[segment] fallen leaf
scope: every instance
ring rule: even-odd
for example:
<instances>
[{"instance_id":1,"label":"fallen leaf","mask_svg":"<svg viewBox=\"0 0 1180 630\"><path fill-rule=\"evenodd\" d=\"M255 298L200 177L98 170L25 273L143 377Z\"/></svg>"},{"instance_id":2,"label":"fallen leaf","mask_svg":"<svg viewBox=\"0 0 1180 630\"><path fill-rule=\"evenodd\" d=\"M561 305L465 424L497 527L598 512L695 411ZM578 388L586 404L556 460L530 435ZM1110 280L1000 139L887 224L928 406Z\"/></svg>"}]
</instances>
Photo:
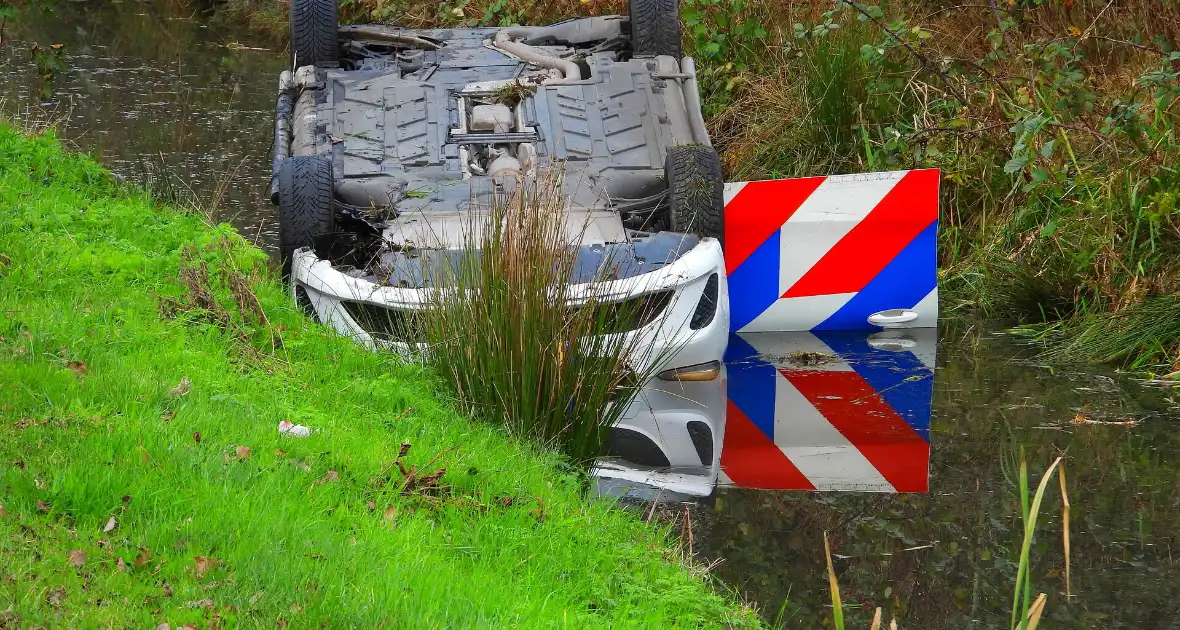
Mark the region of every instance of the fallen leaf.
<instances>
[{"instance_id":1,"label":"fallen leaf","mask_svg":"<svg viewBox=\"0 0 1180 630\"><path fill-rule=\"evenodd\" d=\"M277 625L279 629L280 630L285 630L287 626L287 622L282 618L280 617L277 621Z\"/></svg>"},{"instance_id":2,"label":"fallen leaf","mask_svg":"<svg viewBox=\"0 0 1180 630\"><path fill-rule=\"evenodd\" d=\"M243 446L237 446L235 449L236 456L240 459L249 459L251 455L251 451L249 447Z\"/></svg>"},{"instance_id":3,"label":"fallen leaf","mask_svg":"<svg viewBox=\"0 0 1180 630\"><path fill-rule=\"evenodd\" d=\"M128 504L131 502L132 498L130 495L123 495L120 500L124 504Z\"/></svg>"},{"instance_id":4,"label":"fallen leaf","mask_svg":"<svg viewBox=\"0 0 1180 630\"><path fill-rule=\"evenodd\" d=\"M67 589L63 586L50 590L46 595L46 603L55 608L60 607L67 594Z\"/></svg>"},{"instance_id":5,"label":"fallen leaf","mask_svg":"<svg viewBox=\"0 0 1180 630\"><path fill-rule=\"evenodd\" d=\"M170 630L170 625L166 622L160 622L155 628L155 630Z\"/></svg>"},{"instance_id":6,"label":"fallen leaf","mask_svg":"<svg viewBox=\"0 0 1180 630\"><path fill-rule=\"evenodd\" d=\"M337 481L339 477L339 475L336 471L332 470L328 470L324 477L317 480L316 483L325 483Z\"/></svg>"},{"instance_id":7,"label":"fallen leaf","mask_svg":"<svg viewBox=\"0 0 1180 630\"><path fill-rule=\"evenodd\" d=\"M86 363L79 360L68 360L66 366L67 368L75 372L78 377L82 377L85 376L88 370Z\"/></svg>"},{"instance_id":8,"label":"fallen leaf","mask_svg":"<svg viewBox=\"0 0 1180 630\"><path fill-rule=\"evenodd\" d=\"M304 471L311 471L311 467L305 462L296 458L295 460L292 460L295 466Z\"/></svg>"},{"instance_id":9,"label":"fallen leaf","mask_svg":"<svg viewBox=\"0 0 1180 630\"><path fill-rule=\"evenodd\" d=\"M41 512L45 513L49 512L51 507L50 504L42 500L38 499L35 504L37 509Z\"/></svg>"},{"instance_id":10,"label":"fallen leaf","mask_svg":"<svg viewBox=\"0 0 1180 630\"><path fill-rule=\"evenodd\" d=\"M192 608L211 608L215 606L215 602L210 599L200 599L202 600L197 600L186 602L185 606Z\"/></svg>"},{"instance_id":11,"label":"fallen leaf","mask_svg":"<svg viewBox=\"0 0 1180 630\"><path fill-rule=\"evenodd\" d=\"M136 568L140 568L147 564L150 561L151 557L149 550L145 547L138 547L139 553L133 563Z\"/></svg>"},{"instance_id":12,"label":"fallen leaf","mask_svg":"<svg viewBox=\"0 0 1180 630\"><path fill-rule=\"evenodd\" d=\"M103 533L108 533L114 530L118 526L118 522L114 516L111 516L103 528Z\"/></svg>"},{"instance_id":13,"label":"fallen leaf","mask_svg":"<svg viewBox=\"0 0 1180 630\"><path fill-rule=\"evenodd\" d=\"M367 500L366 503L366 508L370 511L374 511L376 506L375 501L371 500ZM3 509L1 508L0 508L1 511Z\"/></svg>"},{"instance_id":14,"label":"fallen leaf","mask_svg":"<svg viewBox=\"0 0 1180 630\"><path fill-rule=\"evenodd\" d=\"M189 624L185 624L178 629L179 630L198 630L195 625Z\"/></svg>"},{"instance_id":15,"label":"fallen leaf","mask_svg":"<svg viewBox=\"0 0 1180 630\"><path fill-rule=\"evenodd\" d=\"M87 562L87 555L85 551L81 550L72 550L68 554L70 565L75 568L80 568Z\"/></svg>"},{"instance_id":16,"label":"fallen leaf","mask_svg":"<svg viewBox=\"0 0 1180 630\"><path fill-rule=\"evenodd\" d=\"M173 590L170 586L167 581L164 581L162 585L163 593L164 597L171 597L173 594Z\"/></svg>"},{"instance_id":17,"label":"fallen leaf","mask_svg":"<svg viewBox=\"0 0 1180 630\"><path fill-rule=\"evenodd\" d=\"M203 579L207 572L216 565L220 563L220 561L214 558L199 556L194 558L194 560L197 580Z\"/></svg>"},{"instance_id":18,"label":"fallen leaf","mask_svg":"<svg viewBox=\"0 0 1180 630\"><path fill-rule=\"evenodd\" d=\"M168 422L174 419L177 415L175 411L171 410L167 410L162 413L160 417L163 421Z\"/></svg>"},{"instance_id":19,"label":"fallen leaf","mask_svg":"<svg viewBox=\"0 0 1180 630\"><path fill-rule=\"evenodd\" d=\"M383 515L384 520L388 521L393 519L397 516L398 512L397 508L391 504L385 508Z\"/></svg>"},{"instance_id":20,"label":"fallen leaf","mask_svg":"<svg viewBox=\"0 0 1180 630\"><path fill-rule=\"evenodd\" d=\"M200 443L201 441L201 436L200 432L195 432L191 435L196 443Z\"/></svg>"},{"instance_id":21,"label":"fallen leaf","mask_svg":"<svg viewBox=\"0 0 1180 630\"><path fill-rule=\"evenodd\" d=\"M182 396L188 394L191 390L191 382L188 376L184 376L177 385L169 390L169 394L173 396Z\"/></svg>"},{"instance_id":22,"label":"fallen leaf","mask_svg":"<svg viewBox=\"0 0 1180 630\"><path fill-rule=\"evenodd\" d=\"M122 557L118 557L116 565L118 571L123 572L126 570L126 563Z\"/></svg>"},{"instance_id":23,"label":"fallen leaf","mask_svg":"<svg viewBox=\"0 0 1180 630\"><path fill-rule=\"evenodd\" d=\"M8 517L10 515L9 514L5 508L1 505L0 506L0 519L4 519Z\"/></svg>"}]
</instances>

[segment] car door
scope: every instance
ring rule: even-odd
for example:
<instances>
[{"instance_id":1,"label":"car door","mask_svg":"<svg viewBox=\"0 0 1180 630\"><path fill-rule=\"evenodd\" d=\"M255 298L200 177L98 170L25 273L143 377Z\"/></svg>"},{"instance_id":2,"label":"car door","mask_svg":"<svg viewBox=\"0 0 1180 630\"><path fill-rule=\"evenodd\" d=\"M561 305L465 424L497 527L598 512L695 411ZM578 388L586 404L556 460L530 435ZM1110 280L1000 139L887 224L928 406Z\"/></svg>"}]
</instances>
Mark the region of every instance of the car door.
<instances>
[{"instance_id":1,"label":"car door","mask_svg":"<svg viewBox=\"0 0 1180 630\"><path fill-rule=\"evenodd\" d=\"M934 327L937 323L936 241L940 174L937 168L891 172L729 183L725 187L725 252L734 332L813 331Z\"/></svg>"}]
</instances>

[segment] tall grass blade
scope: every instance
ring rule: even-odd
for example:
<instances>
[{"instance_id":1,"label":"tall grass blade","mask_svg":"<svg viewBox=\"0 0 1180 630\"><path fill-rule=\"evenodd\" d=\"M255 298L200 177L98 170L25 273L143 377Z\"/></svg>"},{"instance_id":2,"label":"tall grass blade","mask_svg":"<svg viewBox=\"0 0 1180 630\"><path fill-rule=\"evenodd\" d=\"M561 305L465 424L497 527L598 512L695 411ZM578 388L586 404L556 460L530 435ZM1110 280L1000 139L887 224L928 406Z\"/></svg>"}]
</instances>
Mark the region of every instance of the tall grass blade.
<instances>
[{"instance_id":1,"label":"tall grass blade","mask_svg":"<svg viewBox=\"0 0 1180 630\"><path fill-rule=\"evenodd\" d=\"M1042 477L1027 513L1024 525L1024 531L1012 609L1011 628L1014 630L1018 627L1016 622L1019 610L1022 621L1019 627L1023 630L1028 630L1026 624L1029 619L1030 605L1034 605L1028 594L1031 590L1030 563L1030 551L1038 514L1043 497L1054 469L1061 463L1062 458L1058 457L1046 471ZM1022 455L1021 469L1022 506L1027 503L1027 465ZM1022 590L1025 596L1021 597Z\"/></svg>"},{"instance_id":2,"label":"tall grass blade","mask_svg":"<svg viewBox=\"0 0 1180 630\"><path fill-rule=\"evenodd\" d=\"M1072 596L1071 590L1070 531L1070 504L1067 491L1066 468L1063 463L1059 469L1059 481L1062 498L1063 516L1063 551L1065 559L1065 578L1066 594L1067 602Z\"/></svg>"},{"instance_id":3,"label":"tall grass blade","mask_svg":"<svg viewBox=\"0 0 1180 630\"><path fill-rule=\"evenodd\" d=\"M825 556L826 555L828 579L833 611L833 622L836 630L844 630L844 622L842 606L837 578L834 569L827 532L825 530L824 535Z\"/></svg>"}]
</instances>

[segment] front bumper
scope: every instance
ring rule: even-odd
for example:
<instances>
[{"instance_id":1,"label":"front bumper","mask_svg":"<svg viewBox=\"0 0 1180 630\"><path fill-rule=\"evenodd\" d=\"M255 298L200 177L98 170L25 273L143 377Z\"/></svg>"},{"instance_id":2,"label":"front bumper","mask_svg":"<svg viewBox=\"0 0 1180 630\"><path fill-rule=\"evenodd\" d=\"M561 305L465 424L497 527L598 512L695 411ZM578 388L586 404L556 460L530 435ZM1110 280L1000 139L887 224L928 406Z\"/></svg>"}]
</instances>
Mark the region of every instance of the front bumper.
<instances>
[{"instance_id":1,"label":"front bumper","mask_svg":"<svg viewBox=\"0 0 1180 630\"><path fill-rule=\"evenodd\" d=\"M728 340L730 318L724 261L719 241L704 239L671 264L642 275L595 285L571 285L566 292L574 302L581 296L606 294L621 301L661 291L672 292L663 314L645 326L624 333L628 347L643 348L642 354L627 358L636 373L646 373L722 360ZM724 396L723 376L707 382L649 380L628 407L614 430L608 451L640 465L656 468L716 469L723 428ZM411 358L418 346L373 333L349 313L356 312L357 304L397 311L421 310L430 300L429 288L407 288L381 285L338 269L329 261L320 258L309 248L300 249L292 257L291 277L293 296L314 318L370 349L392 350ZM707 293L716 295L715 310L703 326L698 307Z\"/></svg>"}]
</instances>

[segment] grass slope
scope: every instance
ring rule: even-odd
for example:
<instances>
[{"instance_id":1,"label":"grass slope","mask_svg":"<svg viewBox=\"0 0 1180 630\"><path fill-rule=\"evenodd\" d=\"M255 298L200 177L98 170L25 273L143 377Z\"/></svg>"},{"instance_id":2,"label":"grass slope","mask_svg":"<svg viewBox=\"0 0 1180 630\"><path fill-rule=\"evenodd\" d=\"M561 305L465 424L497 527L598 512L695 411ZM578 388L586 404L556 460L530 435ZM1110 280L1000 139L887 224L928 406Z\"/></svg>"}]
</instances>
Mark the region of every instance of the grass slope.
<instances>
[{"instance_id":1,"label":"grass slope","mask_svg":"<svg viewBox=\"0 0 1180 630\"><path fill-rule=\"evenodd\" d=\"M90 158L65 154L52 136L29 137L0 124L0 564L0 623L72 627L181 625L263 627L715 627L757 625L753 617L688 570L660 533L603 501L586 500L558 457L513 441L500 431L461 417L436 394L434 377L417 367L368 353L304 320L264 269L265 257L227 227L207 228L198 218L156 208L141 193L125 192ZM230 268L252 284L268 321L254 324L216 280L214 295L233 323L220 326L210 312L188 307L166 317L160 305L184 301L178 278L190 245L215 279ZM314 427L317 433L305 438L279 436L276 425L285 419ZM412 446L403 460L412 482L393 464L404 441ZM438 485L424 476L445 466Z\"/></svg>"}]
</instances>

